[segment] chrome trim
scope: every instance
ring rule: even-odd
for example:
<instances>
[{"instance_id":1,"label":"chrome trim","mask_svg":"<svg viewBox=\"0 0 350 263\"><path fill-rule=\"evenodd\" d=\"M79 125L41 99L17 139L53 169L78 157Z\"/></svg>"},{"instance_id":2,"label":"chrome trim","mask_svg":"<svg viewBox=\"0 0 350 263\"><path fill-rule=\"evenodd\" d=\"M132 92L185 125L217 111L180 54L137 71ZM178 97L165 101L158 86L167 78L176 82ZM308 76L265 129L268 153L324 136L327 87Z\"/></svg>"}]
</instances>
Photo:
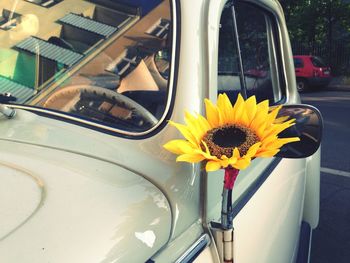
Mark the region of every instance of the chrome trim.
<instances>
[{"instance_id":1,"label":"chrome trim","mask_svg":"<svg viewBox=\"0 0 350 263\"><path fill-rule=\"evenodd\" d=\"M176 263L182 263L193 262L193 260L197 258L200 253L207 247L209 246L211 241L209 235L207 234L203 234L193 245L178 258L175 262Z\"/></svg>"},{"instance_id":2,"label":"chrome trim","mask_svg":"<svg viewBox=\"0 0 350 263\"><path fill-rule=\"evenodd\" d=\"M177 21L179 12L177 10L176 0L168 0L171 2L172 22L173 29L172 32L172 56L170 70L170 76L168 84L169 89L168 96L165 109L162 116L155 126L145 131L141 132L133 132L127 131L101 124L86 120L76 117L69 115L66 113L55 112L49 109L41 108L37 108L27 105L7 104L6 106L19 109L28 110L35 112L45 113L45 114L54 116L85 124L101 129L117 133L128 136L144 136L152 132L162 125L166 118L170 109L171 104L175 87L174 86L175 80L174 82L175 75L174 77L175 71L176 55L176 45L178 40L177 31L177 27L179 23Z\"/></svg>"}]
</instances>

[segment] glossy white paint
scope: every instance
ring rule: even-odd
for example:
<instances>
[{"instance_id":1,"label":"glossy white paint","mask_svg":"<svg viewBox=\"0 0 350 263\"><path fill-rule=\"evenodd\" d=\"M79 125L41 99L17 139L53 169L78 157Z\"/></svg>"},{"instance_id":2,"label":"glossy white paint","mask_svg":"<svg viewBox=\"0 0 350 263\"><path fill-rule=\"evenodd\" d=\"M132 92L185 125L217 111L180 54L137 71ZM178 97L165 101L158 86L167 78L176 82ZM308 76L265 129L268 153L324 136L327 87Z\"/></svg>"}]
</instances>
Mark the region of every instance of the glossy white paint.
<instances>
[{"instance_id":1,"label":"glossy white paint","mask_svg":"<svg viewBox=\"0 0 350 263\"><path fill-rule=\"evenodd\" d=\"M57 149L95 158L121 166L128 170L136 173L150 181L155 183L167 197L170 202L174 224L171 225L174 238L181 233L198 219L199 211L199 184L198 171L193 183L191 185L193 171L192 166L187 164L175 162L175 156L163 149L162 145L167 141L176 136L179 136L173 128L168 127L154 137L147 138L143 140L133 140L112 136L96 131L60 121L48 118L42 117L24 110L17 110L17 116L13 119L2 118L0 121L0 141L20 142L20 143L37 145L37 146Z\"/></svg>"},{"instance_id":2,"label":"glossy white paint","mask_svg":"<svg viewBox=\"0 0 350 263\"><path fill-rule=\"evenodd\" d=\"M303 215L303 220L309 223L312 229L317 227L319 220L320 198L320 178L321 156L321 147L315 154L311 156L306 159L306 184L305 201Z\"/></svg>"},{"instance_id":3,"label":"glossy white paint","mask_svg":"<svg viewBox=\"0 0 350 263\"><path fill-rule=\"evenodd\" d=\"M207 34L206 38L208 50L207 49L208 63L208 98L213 101L216 101L217 95L217 91L216 87L218 87L217 73L219 37L219 28L221 15L223 7L227 0L221 0L217 1L209 1L207 10L208 14L206 18L206 22L207 28L206 27Z\"/></svg>"},{"instance_id":4,"label":"glossy white paint","mask_svg":"<svg viewBox=\"0 0 350 263\"><path fill-rule=\"evenodd\" d=\"M192 262L197 263L210 263L215 262L213 256L213 254L209 247L207 248Z\"/></svg>"},{"instance_id":5,"label":"glossy white paint","mask_svg":"<svg viewBox=\"0 0 350 263\"><path fill-rule=\"evenodd\" d=\"M197 221L189 227L180 235L176 238L169 242L166 246L162 251L152 258L155 262L160 263L174 262L184 254L200 237L203 233L203 228L201 222Z\"/></svg>"},{"instance_id":6,"label":"glossy white paint","mask_svg":"<svg viewBox=\"0 0 350 263\"><path fill-rule=\"evenodd\" d=\"M4 239L5 237L9 235L22 225L26 223L35 212L40 208L43 203L45 193L44 188L44 184L42 180L32 175L31 173L13 166L0 163L0 191L1 195L0 202L0 213L1 217L0 232L0 240Z\"/></svg>"},{"instance_id":7,"label":"glossy white paint","mask_svg":"<svg viewBox=\"0 0 350 263\"><path fill-rule=\"evenodd\" d=\"M63 151L19 143L2 141L0 151L1 161L0 165L1 181L1 196L8 199L1 201L1 223L0 262L113 262L117 259L121 262L130 262L130 257L138 263L150 257L162 247L169 239L171 230L171 212L169 204L166 198L156 187L140 176L114 164L96 159Z\"/></svg>"},{"instance_id":8,"label":"glossy white paint","mask_svg":"<svg viewBox=\"0 0 350 263\"><path fill-rule=\"evenodd\" d=\"M278 167L273 171L269 177L245 206L233 222L234 228L234 261L247 263L250 262L264 262L275 263L284 262L294 262L297 249L303 205L305 185L305 165L303 160L296 160L284 159Z\"/></svg>"}]
</instances>

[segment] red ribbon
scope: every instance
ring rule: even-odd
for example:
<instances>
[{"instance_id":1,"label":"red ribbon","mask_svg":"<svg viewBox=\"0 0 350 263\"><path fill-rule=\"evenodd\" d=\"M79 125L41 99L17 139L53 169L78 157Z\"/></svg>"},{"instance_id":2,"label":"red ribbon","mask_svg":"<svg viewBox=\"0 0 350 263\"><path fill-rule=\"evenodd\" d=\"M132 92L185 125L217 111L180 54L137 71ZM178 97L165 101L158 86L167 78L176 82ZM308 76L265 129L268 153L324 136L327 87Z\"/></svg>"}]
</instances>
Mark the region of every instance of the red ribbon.
<instances>
[{"instance_id":1,"label":"red ribbon","mask_svg":"<svg viewBox=\"0 0 350 263\"><path fill-rule=\"evenodd\" d=\"M231 167L227 167L226 169L225 167L224 184L224 188L230 190L232 190L237 177L238 176L239 170Z\"/></svg>"}]
</instances>

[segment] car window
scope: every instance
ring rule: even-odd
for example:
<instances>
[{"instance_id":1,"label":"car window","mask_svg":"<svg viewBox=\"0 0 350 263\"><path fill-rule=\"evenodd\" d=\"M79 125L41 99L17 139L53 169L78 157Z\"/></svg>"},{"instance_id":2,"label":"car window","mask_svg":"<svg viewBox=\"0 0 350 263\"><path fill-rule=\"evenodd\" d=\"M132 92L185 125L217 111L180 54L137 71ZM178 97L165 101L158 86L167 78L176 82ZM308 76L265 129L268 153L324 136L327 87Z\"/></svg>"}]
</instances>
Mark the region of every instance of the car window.
<instances>
[{"instance_id":1,"label":"car window","mask_svg":"<svg viewBox=\"0 0 350 263\"><path fill-rule=\"evenodd\" d=\"M294 58L294 64L295 68L303 68L304 66L303 60L300 58Z\"/></svg>"},{"instance_id":2,"label":"car window","mask_svg":"<svg viewBox=\"0 0 350 263\"><path fill-rule=\"evenodd\" d=\"M280 88L279 73L276 64L275 33L273 29L274 22L272 17L265 11L253 5L235 1L235 11L239 43L239 45L236 44L235 30L232 12L232 3L230 0L225 6L221 16L219 38L218 65L218 93L226 92L232 100L237 97L237 93L243 89L243 85L246 85L247 96L256 95L258 101L269 99L272 103L280 100ZM239 53L241 58L243 68L240 69ZM243 70L243 78L239 75Z\"/></svg>"},{"instance_id":3,"label":"car window","mask_svg":"<svg viewBox=\"0 0 350 263\"><path fill-rule=\"evenodd\" d=\"M317 57L311 57L311 61L314 66L317 67L326 67L326 65L321 58Z\"/></svg>"},{"instance_id":4,"label":"car window","mask_svg":"<svg viewBox=\"0 0 350 263\"><path fill-rule=\"evenodd\" d=\"M11 103L32 106L68 116L104 125L128 132L140 132L148 130L157 124L164 114L168 99L170 74L172 29L170 0L133 1L123 0L114 1L92 0L62 0L58 1L44 0L9 1L1 1L0 26L0 94L11 93Z\"/></svg>"},{"instance_id":5,"label":"car window","mask_svg":"<svg viewBox=\"0 0 350 263\"><path fill-rule=\"evenodd\" d=\"M282 73L279 53L278 46L278 36L276 28L278 22L275 17L266 10L259 6L241 1L228 1L225 5L222 12L219 26L218 65L218 86L216 90L219 94L225 92L234 103L239 92L243 93L242 83L239 75L243 75L246 83L248 96L255 95L258 101L268 99L271 104L277 104L281 100L284 81ZM233 194L234 206L253 186L253 182L262 177L263 171L272 163L272 158L258 158L253 161L248 169L242 170L236 180ZM222 169L214 172L209 172L207 187L208 196L207 201L207 211L213 211L222 205L218 203L219 197L222 193ZM236 42L233 13L236 18L240 51ZM215 214L208 214L208 220L215 219ZM239 66L239 54L241 54L241 60L244 67ZM234 2L234 13L231 6Z\"/></svg>"}]
</instances>

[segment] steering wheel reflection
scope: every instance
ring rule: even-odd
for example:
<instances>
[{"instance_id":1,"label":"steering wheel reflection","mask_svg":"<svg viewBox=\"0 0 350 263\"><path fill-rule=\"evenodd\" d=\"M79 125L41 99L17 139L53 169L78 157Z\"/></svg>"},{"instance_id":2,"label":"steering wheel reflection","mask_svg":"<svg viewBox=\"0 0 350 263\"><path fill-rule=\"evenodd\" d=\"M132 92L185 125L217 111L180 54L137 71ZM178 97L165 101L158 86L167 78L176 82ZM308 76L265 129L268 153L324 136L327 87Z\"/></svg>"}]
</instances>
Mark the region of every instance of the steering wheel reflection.
<instances>
[{"instance_id":1,"label":"steering wheel reflection","mask_svg":"<svg viewBox=\"0 0 350 263\"><path fill-rule=\"evenodd\" d=\"M117 92L100 87L86 84L82 85L74 85L65 87L58 90L49 96L43 105L45 107L75 114L100 121L114 123L112 122L121 121L124 125L131 126L135 126L140 128L144 126L153 126L159 121L147 109L131 99Z\"/></svg>"}]
</instances>

